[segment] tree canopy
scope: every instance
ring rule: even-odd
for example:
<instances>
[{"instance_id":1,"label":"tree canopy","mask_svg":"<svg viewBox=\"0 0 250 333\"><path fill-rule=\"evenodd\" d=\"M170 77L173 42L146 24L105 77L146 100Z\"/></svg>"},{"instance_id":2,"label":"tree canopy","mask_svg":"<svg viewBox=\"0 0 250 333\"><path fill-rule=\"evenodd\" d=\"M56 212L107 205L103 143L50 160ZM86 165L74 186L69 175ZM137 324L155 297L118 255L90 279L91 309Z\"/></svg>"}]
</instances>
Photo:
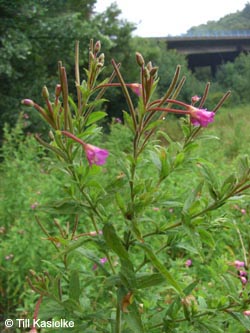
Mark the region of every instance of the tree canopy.
<instances>
[{"instance_id":1,"label":"tree canopy","mask_svg":"<svg viewBox=\"0 0 250 333\"><path fill-rule=\"evenodd\" d=\"M145 38L132 37L132 33L135 28L134 24L119 18L121 12L116 4L111 4L103 13L95 13L96 0L43 0L36 2L29 0L0 0L0 124L0 137L3 124L7 122L12 126L16 121L21 108L20 101L28 96L41 103L41 89L45 84L52 93L58 81L57 69L59 60L61 60L71 78L70 86L74 87L74 57L75 41L80 40L80 68L84 68L84 62L88 57L88 47L90 39L100 40L105 57L106 74L112 71L111 58L122 64L121 70L125 79L129 82L139 82L138 69L135 60L135 51L142 53L146 61L153 61L155 66L159 66L160 85L159 90L162 92L168 84L178 64L182 65L182 73L189 77L182 93L182 98L188 101L193 94L201 93L204 85L189 71L185 57L173 51L167 51L165 44ZM230 30L250 30L250 3L248 2L243 10L226 16L217 21L191 28L187 33L201 33L211 31ZM240 80L241 68L248 68L249 57L242 57L234 64L230 64L222 68L222 72L218 72L217 80L216 93L226 87L231 89L238 85L236 80ZM112 98L112 102L106 105L109 116L120 116L126 105L119 89L114 89L107 93L107 99ZM32 124L26 130L40 132L44 130L38 114L32 113ZM248 94L239 95L242 101L249 100ZM230 75L234 71L239 75ZM240 89L245 94L246 89ZM228 74L229 79L225 85Z\"/></svg>"}]
</instances>

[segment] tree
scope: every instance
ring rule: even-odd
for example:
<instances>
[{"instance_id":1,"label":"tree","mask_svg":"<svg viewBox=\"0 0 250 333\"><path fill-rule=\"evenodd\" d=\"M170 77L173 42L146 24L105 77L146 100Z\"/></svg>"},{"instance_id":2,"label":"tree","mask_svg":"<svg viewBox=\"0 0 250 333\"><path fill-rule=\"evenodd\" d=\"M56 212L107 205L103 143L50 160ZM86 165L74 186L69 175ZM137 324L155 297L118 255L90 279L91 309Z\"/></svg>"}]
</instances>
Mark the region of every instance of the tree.
<instances>
[{"instance_id":1,"label":"tree","mask_svg":"<svg viewBox=\"0 0 250 333\"><path fill-rule=\"evenodd\" d=\"M110 53L120 61L125 59L129 41L131 37L131 33L134 28L132 24L118 19L120 11L115 5L110 6L105 13L96 15L94 11L95 0L43 0L38 3L31 0L16 0L12 1L2 0L0 4L0 31L1 35L0 46L0 82L1 86L0 97L0 123L9 122L12 126L16 121L20 108L20 100L24 98L29 94L33 95L37 101L41 103L41 83L48 85L49 90L53 92L58 79L57 72L57 61L61 59L68 73L74 71L74 55L75 41L79 39L81 50L87 50L90 38L101 40L108 58ZM38 115L32 115L33 126L27 129L33 131L43 129ZM81 59L87 59L86 55L81 55ZM68 84L74 84L73 80ZM80 66L85 65L80 62Z\"/></svg>"},{"instance_id":2,"label":"tree","mask_svg":"<svg viewBox=\"0 0 250 333\"><path fill-rule=\"evenodd\" d=\"M229 62L221 66L217 74L217 79L222 88L231 89L233 93L233 97L232 99L234 103L240 102L243 103L249 103L250 101L249 97L250 85L249 79L250 75L250 54L246 54L242 53L236 59L234 63Z\"/></svg>"}]
</instances>

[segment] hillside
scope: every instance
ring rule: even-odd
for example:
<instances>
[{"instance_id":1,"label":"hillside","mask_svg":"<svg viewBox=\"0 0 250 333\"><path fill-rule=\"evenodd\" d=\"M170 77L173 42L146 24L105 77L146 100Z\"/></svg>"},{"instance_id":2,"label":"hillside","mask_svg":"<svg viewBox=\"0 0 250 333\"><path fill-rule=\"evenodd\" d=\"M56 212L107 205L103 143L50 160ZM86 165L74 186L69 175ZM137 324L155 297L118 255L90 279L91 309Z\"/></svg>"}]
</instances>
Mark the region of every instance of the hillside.
<instances>
[{"instance_id":1,"label":"hillside","mask_svg":"<svg viewBox=\"0 0 250 333\"><path fill-rule=\"evenodd\" d=\"M229 14L223 17L217 21L209 21L205 24L202 24L198 26L195 26L191 28L187 31L187 34L197 34L197 33L201 34L216 31L220 31L241 30L250 30L250 4L248 1L242 11L238 11L235 13Z\"/></svg>"}]
</instances>

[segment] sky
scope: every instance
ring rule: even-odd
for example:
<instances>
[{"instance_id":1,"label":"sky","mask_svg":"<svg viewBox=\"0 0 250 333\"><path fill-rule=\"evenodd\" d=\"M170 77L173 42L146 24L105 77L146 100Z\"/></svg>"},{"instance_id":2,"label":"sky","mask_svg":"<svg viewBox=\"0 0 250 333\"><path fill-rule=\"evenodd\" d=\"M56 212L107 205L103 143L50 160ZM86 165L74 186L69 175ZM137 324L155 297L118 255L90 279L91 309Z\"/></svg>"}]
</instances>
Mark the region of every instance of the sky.
<instances>
[{"instance_id":1,"label":"sky","mask_svg":"<svg viewBox=\"0 0 250 333\"><path fill-rule=\"evenodd\" d=\"M137 29L133 34L134 36L147 37L162 37L170 35L173 36L180 35L186 33L189 28L202 24L205 24L209 21L216 21L227 14L234 13L243 9L249 0L165 0L98 0L95 9L98 12L102 12L112 3L116 2L122 13L119 18L128 20L128 21L136 24Z\"/></svg>"}]
</instances>

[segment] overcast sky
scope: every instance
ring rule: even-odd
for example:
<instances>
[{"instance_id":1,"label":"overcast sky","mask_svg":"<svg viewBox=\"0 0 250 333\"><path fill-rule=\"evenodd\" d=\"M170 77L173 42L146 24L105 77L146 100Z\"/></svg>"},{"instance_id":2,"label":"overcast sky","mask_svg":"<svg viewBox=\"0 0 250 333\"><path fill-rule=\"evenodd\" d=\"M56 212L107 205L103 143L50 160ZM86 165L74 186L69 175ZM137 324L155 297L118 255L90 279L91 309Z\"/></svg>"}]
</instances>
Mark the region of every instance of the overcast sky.
<instances>
[{"instance_id":1,"label":"overcast sky","mask_svg":"<svg viewBox=\"0 0 250 333\"><path fill-rule=\"evenodd\" d=\"M185 33L190 28L208 22L206 21L216 20L228 14L237 12L243 9L249 0L170 0L172 1L164 0L97 0L97 4L95 8L96 12L102 12L112 3L116 2L122 13L120 18L125 19L136 24L138 29L134 32L134 35L144 37L158 37L170 35L179 35Z\"/></svg>"}]
</instances>

